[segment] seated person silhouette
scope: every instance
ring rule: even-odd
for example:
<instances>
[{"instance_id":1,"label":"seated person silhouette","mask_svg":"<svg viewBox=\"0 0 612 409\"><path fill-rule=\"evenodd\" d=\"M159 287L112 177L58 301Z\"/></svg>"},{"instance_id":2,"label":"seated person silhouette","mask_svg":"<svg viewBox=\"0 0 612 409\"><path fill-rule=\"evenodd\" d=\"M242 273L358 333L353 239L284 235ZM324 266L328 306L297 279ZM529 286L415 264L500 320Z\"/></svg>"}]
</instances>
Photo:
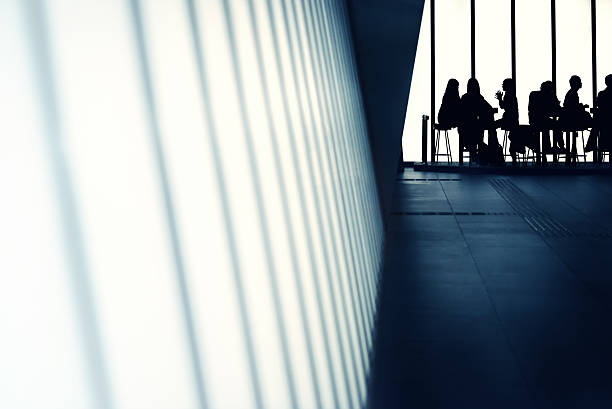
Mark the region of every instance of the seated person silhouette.
<instances>
[{"instance_id":1,"label":"seated person silhouette","mask_svg":"<svg viewBox=\"0 0 612 409\"><path fill-rule=\"evenodd\" d=\"M588 140L585 150L587 152L594 151L598 148L597 139L599 139L599 151L611 151L612 131L612 74L605 77L606 88L598 93L595 104L595 111L594 115L593 128Z\"/></svg>"},{"instance_id":2,"label":"seated person silhouette","mask_svg":"<svg viewBox=\"0 0 612 409\"><path fill-rule=\"evenodd\" d=\"M598 93L596 101L596 114L597 126L599 130L599 149L605 151L610 151L612 147L612 78L612 74L605 76L606 88Z\"/></svg>"},{"instance_id":3,"label":"seated person silhouette","mask_svg":"<svg viewBox=\"0 0 612 409\"><path fill-rule=\"evenodd\" d=\"M478 81L474 78L470 78L467 84L467 92L461 97L460 104L460 108L461 118L459 126L459 133L463 145L470 153L470 160L473 161L477 158L478 151L483 151L484 145L484 130L489 130L489 145L497 147L499 144L496 137L493 108L484 98L480 92L480 87Z\"/></svg>"},{"instance_id":4,"label":"seated person silhouette","mask_svg":"<svg viewBox=\"0 0 612 409\"><path fill-rule=\"evenodd\" d=\"M515 83L513 79L508 78L503 81L502 87L503 91L498 91L495 96L499 103L500 108L504 110L504 112L501 119L497 120L495 123L496 128L500 128L504 130L512 131L518 126L519 122L518 101L517 102Z\"/></svg>"},{"instance_id":5,"label":"seated person silhouette","mask_svg":"<svg viewBox=\"0 0 612 409\"><path fill-rule=\"evenodd\" d=\"M530 92L528 109L529 113L529 123L535 132L544 132L544 136L542 140L542 148L545 153L553 153L564 150L564 146L562 134L557 118L560 116L562 111L560 103L555 94L554 85L551 81L546 81L542 83L539 91L534 91ZM551 148L549 132L552 129L554 144ZM542 160L546 161L545 155Z\"/></svg>"},{"instance_id":6,"label":"seated person silhouette","mask_svg":"<svg viewBox=\"0 0 612 409\"><path fill-rule=\"evenodd\" d=\"M563 130L572 131L572 138L573 142L572 151L573 156L567 155L567 162L576 162L576 140L578 131L584 130L592 126L592 119L590 115L586 110L589 105L580 104L578 92L582 87L582 83L580 77L574 74L569 80L570 86L570 90L567 92L564 100L562 113L560 121Z\"/></svg>"},{"instance_id":7,"label":"seated person silhouette","mask_svg":"<svg viewBox=\"0 0 612 409\"><path fill-rule=\"evenodd\" d=\"M570 89L566 94L563 105L562 115L561 118L564 129L569 130L583 130L589 128L592 123L591 116L586 110L589 105L580 104L578 92L582 87L582 83L580 77L574 74L569 81L570 85Z\"/></svg>"},{"instance_id":8,"label":"seated person silhouette","mask_svg":"<svg viewBox=\"0 0 612 409\"><path fill-rule=\"evenodd\" d=\"M455 79L450 79L447 84L446 90L443 97L441 106L438 113L438 122L439 126L438 129L451 129L459 125L460 111L459 82Z\"/></svg>"}]
</instances>

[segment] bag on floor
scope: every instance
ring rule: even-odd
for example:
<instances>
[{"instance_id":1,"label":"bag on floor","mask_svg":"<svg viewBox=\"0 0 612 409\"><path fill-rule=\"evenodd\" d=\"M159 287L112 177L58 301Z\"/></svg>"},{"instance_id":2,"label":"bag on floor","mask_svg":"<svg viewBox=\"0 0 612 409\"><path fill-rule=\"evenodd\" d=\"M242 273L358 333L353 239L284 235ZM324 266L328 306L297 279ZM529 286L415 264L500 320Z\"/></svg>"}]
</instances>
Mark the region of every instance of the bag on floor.
<instances>
[{"instance_id":1,"label":"bag on floor","mask_svg":"<svg viewBox=\"0 0 612 409\"><path fill-rule=\"evenodd\" d=\"M479 160L481 164L499 165L504 163L503 151L502 147L498 144L490 145L483 143L481 149L479 156Z\"/></svg>"}]
</instances>

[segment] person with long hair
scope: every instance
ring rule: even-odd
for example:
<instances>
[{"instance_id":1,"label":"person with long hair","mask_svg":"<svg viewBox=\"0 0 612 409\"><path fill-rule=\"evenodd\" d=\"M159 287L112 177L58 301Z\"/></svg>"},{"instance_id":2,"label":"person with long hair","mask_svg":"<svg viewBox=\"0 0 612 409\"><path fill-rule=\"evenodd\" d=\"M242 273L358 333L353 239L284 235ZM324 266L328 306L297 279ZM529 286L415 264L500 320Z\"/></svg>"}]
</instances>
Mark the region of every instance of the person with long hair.
<instances>
[{"instance_id":1,"label":"person with long hair","mask_svg":"<svg viewBox=\"0 0 612 409\"><path fill-rule=\"evenodd\" d=\"M499 143L495 134L494 114L492 106L487 102L481 94L478 81L474 78L469 78L467 85L467 92L461 97L460 106L461 118L459 128L460 137L464 146L470 153L470 160L476 160L478 152L484 148L484 130L489 130L489 145L497 147Z\"/></svg>"},{"instance_id":2,"label":"person with long hair","mask_svg":"<svg viewBox=\"0 0 612 409\"><path fill-rule=\"evenodd\" d=\"M459 83L456 79L450 79L447 84L446 88L438 114L438 122L440 129L450 129L459 126L460 116L460 106Z\"/></svg>"}]
</instances>

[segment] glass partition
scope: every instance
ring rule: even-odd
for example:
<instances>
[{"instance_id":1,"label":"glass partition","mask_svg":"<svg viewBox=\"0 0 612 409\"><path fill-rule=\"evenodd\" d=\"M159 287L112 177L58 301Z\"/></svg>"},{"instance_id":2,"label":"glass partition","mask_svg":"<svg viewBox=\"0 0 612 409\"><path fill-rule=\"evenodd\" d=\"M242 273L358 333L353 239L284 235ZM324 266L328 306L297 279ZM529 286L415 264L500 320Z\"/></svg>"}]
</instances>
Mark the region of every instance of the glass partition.
<instances>
[{"instance_id":1,"label":"glass partition","mask_svg":"<svg viewBox=\"0 0 612 409\"><path fill-rule=\"evenodd\" d=\"M542 82L552 79L551 46L551 16L550 1L544 0L516 0L516 33L517 77L517 95L519 106L519 116L521 124L528 124L528 103L530 91L539 90Z\"/></svg>"},{"instance_id":2,"label":"glass partition","mask_svg":"<svg viewBox=\"0 0 612 409\"><path fill-rule=\"evenodd\" d=\"M605 82L606 75L612 74L612 50L610 47L609 41L612 37L612 3L608 0L597 0L596 4L597 16L597 79L598 91L602 90L606 87Z\"/></svg>"},{"instance_id":3,"label":"glass partition","mask_svg":"<svg viewBox=\"0 0 612 409\"><path fill-rule=\"evenodd\" d=\"M591 24L590 0L556 0L557 22L557 91L559 99L562 103L569 88L569 80L572 75L578 75L582 80L583 87L579 92L580 102L592 107L593 103L592 81ZM603 37L602 42L607 43L607 39Z\"/></svg>"},{"instance_id":4,"label":"glass partition","mask_svg":"<svg viewBox=\"0 0 612 409\"><path fill-rule=\"evenodd\" d=\"M511 49L511 9L509 0L477 0L475 5L476 29L476 39L475 43L476 55L476 78L478 79L483 97L495 108L499 108L499 104L495 97L496 91L501 90L503 80L512 76ZM502 143L503 134L499 130L498 141ZM495 118L500 118L504 111L500 109Z\"/></svg>"},{"instance_id":5,"label":"glass partition","mask_svg":"<svg viewBox=\"0 0 612 409\"><path fill-rule=\"evenodd\" d=\"M437 116L448 80L454 78L460 82L460 94L465 93L467 80L471 77L471 67L470 0L453 0L436 3L436 55L435 112L431 113L429 104L430 98L430 44L429 1L425 1L424 11L421 26L414 71L407 111L406 124L404 131L404 160L411 160L420 161L421 155L421 118L423 114L434 116L429 119L437 122ZM454 158L458 158L458 138L456 130L452 130L449 135ZM430 154L428 149L428 159Z\"/></svg>"}]
</instances>

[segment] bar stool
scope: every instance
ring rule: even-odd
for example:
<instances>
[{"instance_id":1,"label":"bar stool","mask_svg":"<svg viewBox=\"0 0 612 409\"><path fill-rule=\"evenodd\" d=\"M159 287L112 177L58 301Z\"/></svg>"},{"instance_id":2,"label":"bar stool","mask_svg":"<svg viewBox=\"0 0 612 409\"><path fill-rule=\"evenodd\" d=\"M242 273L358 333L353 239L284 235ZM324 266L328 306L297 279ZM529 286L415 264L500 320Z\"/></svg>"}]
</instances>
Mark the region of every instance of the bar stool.
<instances>
[{"instance_id":1,"label":"bar stool","mask_svg":"<svg viewBox=\"0 0 612 409\"><path fill-rule=\"evenodd\" d=\"M530 147L528 141L532 139L535 134L533 127L530 125L519 125L515 130L516 134L515 135L517 139L524 148L524 150L515 152L517 163L526 163L530 160L536 163L537 157L535 150Z\"/></svg>"},{"instance_id":2,"label":"bar stool","mask_svg":"<svg viewBox=\"0 0 612 409\"><path fill-rule=\"evenodd\" d=\"M434 127L436 131L435 152L435 159L437 163L440 157L446 157L448 162L451 163L452 161L452 155L449 137L448 133L451 128L441 127L440 124L435 124ZM440 147L440 142L441 134L445 135L444 136L446 153L442 153Z\"/></svg>"},{"instance_id":3,"label":"bar stool","mask_svg":"<svg viewBox=\"0 0 612 409\"><path fill-rule=\"evenodd\" d=\"M509 136L510 131L505 129L504 130L503 143L502 147L503 149L503 153L504 161L507 157L511 157L509 150L510 145Z\"/></svg>"},{"instance_id":4,"label":"bar stool","mask_svg":"<svg viewBox=\"0 0 612 409\"><path fill-rule=\"evenodd\" d=\"M471 157L469 150L466 150L462 148L460 148L460 150L459 154L462 160L465 161L467 160L468 165L471 165L470 159Z\"/></svg>"},{"instance_id":5,"label":"bar stool","mask_svg":"<svg viewBox=\"0 0 612 409\"><path fill-rule=\"evenodd\" d=\"M521 155L520 157L516 157L523 163L527 163L529 160L533 163L535 163L537 159L537 155L535 151L529 147L527 145L525 148L525 153L517 153L517 155Z\"/></svg>"},{"instance_id":6,"label":"bar stool","mask_svg":"<svg viewBox=\"0 0 612 409\"><path fill-rule=\"evenodd\" d=\"M564 156L567 162L573 161L574 162L578 162L581 156L586 164L587 155L585 151L584 133L584 129L565 129L563 131L566 137L566 151L559 154L559 157ZM583 151L582 149L582 154L579 154L576 146L577 142L578 135L580 135Z\"/></svg>"}]
</instances>

